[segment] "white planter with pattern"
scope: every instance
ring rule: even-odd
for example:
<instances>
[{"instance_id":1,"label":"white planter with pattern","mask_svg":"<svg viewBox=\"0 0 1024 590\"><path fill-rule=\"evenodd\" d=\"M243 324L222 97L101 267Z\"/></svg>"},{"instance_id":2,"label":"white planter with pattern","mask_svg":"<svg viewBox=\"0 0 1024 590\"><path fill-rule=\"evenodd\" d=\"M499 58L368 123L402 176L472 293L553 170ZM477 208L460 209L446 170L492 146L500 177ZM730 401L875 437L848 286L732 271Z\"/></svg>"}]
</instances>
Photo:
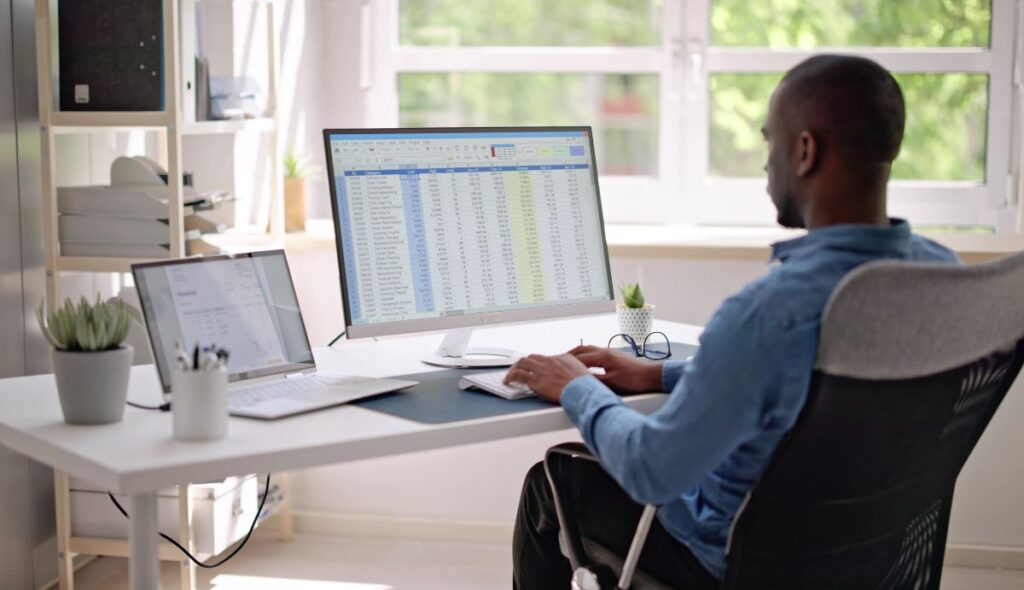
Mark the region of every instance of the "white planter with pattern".
<instances>
[{"instance_id":1,"label":"white planter with pattern","mask_svg":"<svg viewBox=\"0 0 1024 590\"><path fill-rule=\"evenodd\" d=\"M655 306L650 304L645 304L643 308L629 308L622 304L617 304L617 314L619 325L619 331L632 337L638 346L643 344L644 339L653 329L653 317Z\"/></svg>"}]
</instances>

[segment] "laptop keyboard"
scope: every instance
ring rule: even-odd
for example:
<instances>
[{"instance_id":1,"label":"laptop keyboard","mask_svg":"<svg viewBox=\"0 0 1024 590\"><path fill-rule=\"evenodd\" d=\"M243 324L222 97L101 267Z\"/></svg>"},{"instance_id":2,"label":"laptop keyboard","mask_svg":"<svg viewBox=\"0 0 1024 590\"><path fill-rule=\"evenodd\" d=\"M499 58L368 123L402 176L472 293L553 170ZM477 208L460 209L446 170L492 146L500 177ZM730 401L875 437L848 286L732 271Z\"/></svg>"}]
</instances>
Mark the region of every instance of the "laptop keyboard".
<instances>
[{"instance_id":1,"label":"laptop keyboard","mask_svg":"<svg viewBox=\"0 0 1024 590\"><path fill-rule=\"evenodd\" d=\"M269 400L294 397L359 382L366 381L366 377L326 377L314 374L306 376L280 379L255 385L232 388L228 391L229 406L236 408L248 407Z\"/></svg>"}]
</instances>

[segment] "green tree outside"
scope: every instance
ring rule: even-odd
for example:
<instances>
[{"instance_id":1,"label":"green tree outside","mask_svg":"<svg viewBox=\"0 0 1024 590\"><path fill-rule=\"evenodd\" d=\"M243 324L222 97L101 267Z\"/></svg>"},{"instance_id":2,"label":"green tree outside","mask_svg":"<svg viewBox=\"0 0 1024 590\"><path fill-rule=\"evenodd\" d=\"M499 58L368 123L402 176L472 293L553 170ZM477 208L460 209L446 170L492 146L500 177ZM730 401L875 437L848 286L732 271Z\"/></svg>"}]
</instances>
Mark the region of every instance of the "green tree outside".
<instances>
[{"instance_id":1,"label":"green tree outside","mask_svg":"<svg viewBox=\"0 0 1024 590\"><path fill-rule=\"evenodd\" d=\"M438 73L404 74L399 78L400 122L408 126L593 124L603 174L656 174L658 135L658 76L644 75L443 73L444 64L438 64ZM907 47L985 47L989 46L992 0L713 0L710 26L713 44L728 47L801 48L876 46ZM400 42L408 45L479 46L647 46L659 43L662 0L401 0ZM957 74L898 74L907 103L908 119L903 147L893 169L895 179L984 181L988 85L987 75ZM710 76L710 109L709 174L723 176L761 177L766 154L760 132L770 95L782 74L729 73Z\"/></svg>"}]
</instances>

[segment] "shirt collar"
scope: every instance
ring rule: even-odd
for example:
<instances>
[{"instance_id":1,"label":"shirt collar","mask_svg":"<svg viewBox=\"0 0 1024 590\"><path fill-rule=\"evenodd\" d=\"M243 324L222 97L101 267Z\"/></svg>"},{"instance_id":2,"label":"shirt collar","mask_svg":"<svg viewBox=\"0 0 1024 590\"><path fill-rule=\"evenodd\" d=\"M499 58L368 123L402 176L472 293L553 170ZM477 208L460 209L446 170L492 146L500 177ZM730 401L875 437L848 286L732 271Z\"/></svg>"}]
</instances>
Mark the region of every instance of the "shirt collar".
<instances>
[{"instance_id":1,"label":"shirt collar","mask_svg":"<svg viewBox=\"0 0 1024 590\"><path fill-rule=\"evenodd\" d=\"M802 237L773 243L771 260L784 262L791 257L814 250L825 248L871 253L883 253L904 250L911 237L911 228L906 220L890 217L890 226L886 227L866 224L846 224L829 226L811 231Z\"/></svg>"}]
</instances>

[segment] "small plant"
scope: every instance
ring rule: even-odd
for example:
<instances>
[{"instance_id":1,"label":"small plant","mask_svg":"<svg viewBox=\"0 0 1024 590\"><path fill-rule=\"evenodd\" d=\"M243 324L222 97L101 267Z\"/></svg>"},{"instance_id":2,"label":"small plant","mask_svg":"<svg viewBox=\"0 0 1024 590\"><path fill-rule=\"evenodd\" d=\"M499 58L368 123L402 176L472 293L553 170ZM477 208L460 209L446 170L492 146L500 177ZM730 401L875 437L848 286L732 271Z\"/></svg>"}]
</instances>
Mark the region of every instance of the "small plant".
<instances>
[{"instance_id":1,"label":"small plant","mask_svg":"<svg viewBox=\"0 0 1024 590\"><path fill-rule=\"evenodd\" d=\"M301 154L294 150L289 150L284 157L285 176L288 178L294 178L301 179L310 178L318 174L319 170L317 166L311 164L308 154Z\"/></svg>"},{"instance_id":2,"label":"small plant","mask_svg":"<svg viewBox=\"0 0 1024 590\"><path fill-rule=\"evenodd\" d=\"M42 301L36 311L37 320L45 337L52 346L59 350L72 352L77 351L93 352L118 348L126 338L131 324L131 318L122 301L113 303L102 301L97 294L96 304L90 304L83 295L77 306L67 297L63 306L48 312L44 310L44 305Z\"/></svg>"},{"instance_id":3,"label":"small plant","mask_svg":"<svg viewBox=\"0 0 1024 590\"><path fill-rule=\"evenodd\" d=\"M644 307L645 303L644 297L639 285L636 283L622 283L619 288L623 298L624 305L628 308L635 309L639 309Z\"/></svg>"}]
</instances>

